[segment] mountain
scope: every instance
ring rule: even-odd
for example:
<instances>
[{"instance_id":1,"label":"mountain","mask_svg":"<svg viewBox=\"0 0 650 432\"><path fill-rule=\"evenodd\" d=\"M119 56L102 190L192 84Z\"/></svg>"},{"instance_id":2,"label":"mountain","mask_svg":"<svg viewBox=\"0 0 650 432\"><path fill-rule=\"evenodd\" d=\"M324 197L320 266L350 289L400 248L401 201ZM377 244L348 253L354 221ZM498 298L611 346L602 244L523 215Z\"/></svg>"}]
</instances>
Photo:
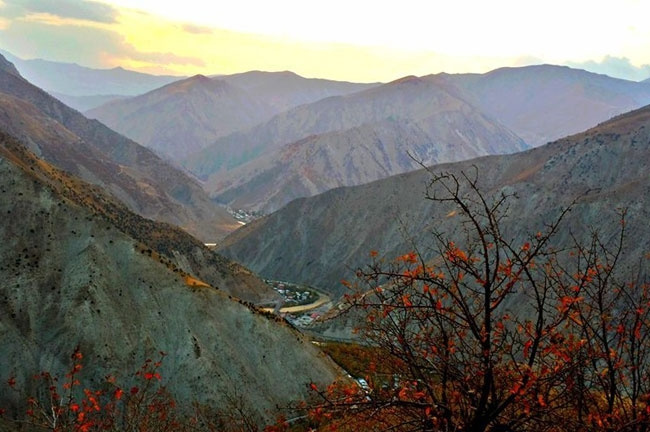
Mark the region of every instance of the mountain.
<instances>
[{"instance_id":1,"label":"mountain","mask_svg":"<svg viewBox=\"0 0 650 432\"><path fill-rule=\"evenodd\" d=\"M87 111L110 102L127 98L129 96L119 95L101 95L79 96L72 96L61 93L54 92L50 92L50 94L70 107L82 112Z\"/></svg>"},{"instance_id":2,"label":"mountain","mask_svg":"<svg viewBox=\"0 0 650 432\"><path fill-rule=\"evenodd\" d=\"M40 59L33 59L27 60L19 58L5 51L0 50L1 54L14 64L22 76L35 85L47 91L71 96L95 96L118 95L129 96L141 94L183 78L178 76L160 76L127 70L120 67L109 69L96 69L84 67L73 63L66 63L56 62Z\"/></svg>"},{"instance_id":3,"label":"mountain","mask_svg":"<svg viewBox=\"0 0 650 432\"><path fill-rule=\"evenodd\" d=\"M190 78L170 84L137 97L115 101L86 112L89 117L98 119L110 127L153 150L176 160L200 150L220 137L241 129L247 128L269 119L275 111L258 98L253 97L243 90L221 80L208 78L202 75L197 75Z\"/></svg>"},{"instance_id":4,"label":"mountain","mask_svg":"<svg viewBox=\"0 0 650 432\"><path fill-rule=\"evenodd\" d=\"M91 183L102 186L128 205L130 209L144 216L180 226L204 241L211 242L237 227L236 221L222 209L212 203L198 183L145 148L113 131L97 121L88 119L14 73L6 65L0 69L0 91L3 95L0 122L7 131L27 143L32 151L51 162Z\"/></svg>"},{"instance_id":5,"label":"mountain","mask_svg":"<svg viewBox=\"0 0 650 432\"><path fill-rule=\"evenodd\" d=\"M624 261L635 266L650 248L650 231L646 228L650 210L646 200L650 195L650 176L646 168L650 162L650 106L613 119L585 132L530 150L512 155L492 156L451 164L438 165L431 168L434 172L470 172L478 171L481 189L490 196L513 192L519 197L510 203L508 219L504 221L504 237L522 240L555 218L559 209L577 199L556 240L559 246L571 241L570 235L588 239L592 225L600 230L602 238L611 238L617 230L616 208L628 207L628 236ZM421 170L359 186L335 189L314 197L296 200L274 213L249 224L227 237L218 250L268 278L307 283L337 295L342 294L341 279L354 279L354 269L369 262L368 253L374 249L390 259L413 249L412 239L425 250L432 228L457 236L459 244L464 239L451 205L433 204L423 197L430 178L429 171Z\"/></svg>"},{"instance_id":6,"label":"mountain","mask_svg":"<svg viewBox=\"0 0 650 432\"><path fill-rule=\"evenodd\" d=\"M451 92L471 103L512 130L532 146L537 146L587 129L614 116L650 104L650 87L643 84L562 66L539 65L523 67L498 69L485 74L441 74L424 77L447 87Z\"/></svg>"},{"instance_id":7,"label":"mountain","mask_svg":"<svg viewBox=\"0 0 650 432\"><path fill-rule=\"evenodd\" d=\"M217 78L244 90L262 100L275 109L278 113L305 104L314 102L329 97L349 94L380 85L379 83L372 83L368 84L305 78L290 71L278 72L251 71L237 74L221 76Z\"/></svg>"},{"instance_id":8,"label":"mountain","mask_svg":"<svg viewBox=\"0 0 650 432\"><path fill-rule=\"evenodd\" d=\"M444 123L447 117L461 117L465 115L475 118L466 121L473 123L485 123L490 121L462 100L452 95L436 84L414 77L406 77L391 83L348 95L327 98L308 105L303 105L277 115L267 122L245 131L235 133L219 139L212 145L187 159L186 166L193 172L203 178L227 171L263 155L266 157L283 146L311 136L338 131L344 131L364 125L395 120L400 123L405 122L417 122L428 118ZM522 144L520 140L500 126L493 124L490 128L494 130L500 129L502 136L506 138L502 144L502 153L519 149ZM463 132L459 131L456 135L461 136Z\"/></svg>"},{"instance_id":9,"label":"mountain","mask_svg":"<svg viewBox=\"0 0 650 432\"><path fill-rule=\"evenodd\" d=\"M464 106L459 109L435 114L414 121L391 119L362 125L351 129L311 136L285 146L273 153L265 155L232 170L215 176L207 183L206 189L212 191L216 200L232 207L267 213L277 210L295 198L315 195L337 187L357 185L402 173L419 169L422 163L429 165L436 163L469 159L482 155L522 150L526 145L511 133L488 119L469 106Z\"/></svg>"},{"instance_id":10,"label":"mountain","mask_svg":"<svg viewBox=\"0 0 650 432\"><path fill-rule=\"evenodd\" d=\"M12 375L25 394L9 391L0 392L0 404L4 409L23 410L24 396L37 394L32 375L46 370L62 378L69 368L71 354L78 345L84 357L84 367L79 376L84 387L100 388L107 375L114 375L125 389L135 384L133 374L146 359L156 357L159 350L168 353L161 368L163 383L186 409L194 401L222 408L245 395L242 407L259 426L272 421L277 408L306 395L309 382L330 383L338 373L314 347L293 329L262 314L245 302L232 297L232 290L224 284L213 284L195 272L188 273L175 264L203 258L204 269L241 288L251 283L237 269L177 228L145 219L133 213L99 188L88 184L39 159L17 140L0 131L0 213L12 222L0 224L0 338L0 368L4 382Z\"/></svg>"}]
</instances>

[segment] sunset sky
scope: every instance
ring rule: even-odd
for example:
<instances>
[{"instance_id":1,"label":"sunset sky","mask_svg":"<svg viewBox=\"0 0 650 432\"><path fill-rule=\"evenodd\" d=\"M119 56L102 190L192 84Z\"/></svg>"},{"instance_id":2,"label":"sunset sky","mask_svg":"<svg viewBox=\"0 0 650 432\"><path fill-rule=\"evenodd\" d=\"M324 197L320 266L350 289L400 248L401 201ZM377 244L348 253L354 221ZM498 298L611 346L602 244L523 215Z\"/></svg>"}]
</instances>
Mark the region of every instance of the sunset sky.
<instances>
[{"instance_id":1,"label":"sunset sky","mask_svg":"<svg viewBox=\"0 0 650 432\"><path fill-rule=\"evenodd\" d=\"M107 68L118 66L146 72L184 75L197 74L225 74L250 70L291 70L305 76L368 82L387 81L411 74L418 75L441 72L484 72L498 67L545 63L564 64L637 81L650 77L650 0L403 0L399 1L333 0L241 0L234 1L176 0L129 0L95 1L71 0L0 0L0 47L22 58L35 58L78 63L85 66Z\"/></svg>"}]
</instances>

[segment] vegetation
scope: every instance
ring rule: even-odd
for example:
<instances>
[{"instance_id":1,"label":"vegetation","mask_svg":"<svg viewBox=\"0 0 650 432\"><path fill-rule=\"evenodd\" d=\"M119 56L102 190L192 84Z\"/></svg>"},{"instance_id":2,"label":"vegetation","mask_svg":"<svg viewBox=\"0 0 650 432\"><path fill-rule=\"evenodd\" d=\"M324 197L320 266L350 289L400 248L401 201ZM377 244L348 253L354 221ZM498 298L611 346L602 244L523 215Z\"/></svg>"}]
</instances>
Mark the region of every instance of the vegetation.
<instances>
[{"instance_id":1,"label":"vegetation","mask_svg":"<svg viewBox=\"0 0 650 432\"><path fill-rule=\"evenodd\" d=\"M389 376L393 371L385 363L376 363L377 359L382 357L382 352L379 347L371 346L366 346L354 343L340 342L320 342L319 345L324 352L346 371L356 377L360 377L367 380L371 379L377 381L382 376Z\"/></svg>"},{"instance_id":2,"label":"vegetation","mask_svg":"<svg viewBox=\"0 0 650 432\"><path fill-rule=\"evenodd\" d=\"M36 394L25 398L23 413L0 409L0 431L22 431L82 432L99 431L130 432L175 432L204 431L249 432L259 431L259 421L250 412L241 396L228 395L223 406L216 408L195 404L191 406L177 405L173 396L163 384L161 369L165 353L160 352L158 361L147 359L135 374L136 385L122 386L114 376L107 376L99 388L87 389L83 380L83 355L78 347L71 356L71 365L63 380L45 371L32 377L39 384ZM15 378L11 377L6 381L6 390L22 395Z\"/></svg>"},{"instance_id":3,"label":"vegetation","mask_svg":"<svg viewBox=\"0 0 650 432\"><path fill-rule=\"evenodd\" d=\"M512 234L503 231L510 197L502 193L490 199L478 189L476 175L464 173L458 177L452 174L434 175L426 196L435 203L453 203L463 219L463 235L457 240L435 230L432 235L436 259L428 263L417 248L391 262L384 262L372 251L372 264L357 272L359 283L347 298L349 308L363 309L366 321L361 330L375 348L376 357L369 361L395 373L395 384L378 383L369 375L369 391L349 382L337 383L326 389L314 388L321 401L309 408L310 417L328 430L465 431L644 431L650 430L650 300L648 284L641 280L619 280L617 264L624 253L625 211L621 209L619 237L605 241L596 228L585 245L574 239L572 246L558 251L551 246L569 209L563 209L555 220L519 243L511 239Z\"/></svg>"}]
</instances>

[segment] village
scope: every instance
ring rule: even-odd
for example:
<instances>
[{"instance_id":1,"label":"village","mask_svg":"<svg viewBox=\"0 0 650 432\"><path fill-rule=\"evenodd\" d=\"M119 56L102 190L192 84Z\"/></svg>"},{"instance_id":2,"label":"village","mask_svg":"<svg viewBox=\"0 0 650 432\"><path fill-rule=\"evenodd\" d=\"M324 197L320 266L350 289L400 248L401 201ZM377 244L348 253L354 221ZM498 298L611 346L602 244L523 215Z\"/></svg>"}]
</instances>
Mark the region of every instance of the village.
<instances>
[{"instance_id":1,"label":"village","mask_svg":"<svg viewBox=\"0 0 650 432\"><path fill-rule=\"evenodd\" d=\"M281 305L277 305L274 312L278 313L292 325L302 328L310 326L313 322L325 313L331 306L330 298L310 287L291 283L283 281L278 281L265 279L264 281L276 291L282 297L283 301Z\"/></svg>"}]
</instances>

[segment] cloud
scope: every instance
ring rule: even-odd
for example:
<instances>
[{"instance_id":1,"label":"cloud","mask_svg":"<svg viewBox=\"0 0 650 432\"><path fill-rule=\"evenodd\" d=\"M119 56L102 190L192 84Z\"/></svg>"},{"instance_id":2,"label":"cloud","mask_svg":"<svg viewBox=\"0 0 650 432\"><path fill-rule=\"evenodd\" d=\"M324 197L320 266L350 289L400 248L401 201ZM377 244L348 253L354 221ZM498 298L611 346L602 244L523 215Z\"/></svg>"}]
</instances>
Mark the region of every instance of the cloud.
<instances>
[{"instance_id":1,"label":"cloud","mask_svg":"<svg viewBox=\"0 0 650 432\"><path fill-rule=\"evenodd\" d=\"M64 25L56 25L40 22L18 20L13 22L5 29L0 30L0 37L2 41L2 47L11 51L23 58L41 58L58 61L73 62L92 67L108 67L115 66L116 59L161 65L178 65L205 66L202 58L176 54L171 52L153 50L149 51L141 51L125 41L123 36L112 30L90 26ZM31 36L25 39L25 33Z\"/></svg>"},{"instance_id":2,"label":"cloud","mask_svg":"<svg viewBox=\"0 0 650 432\"><path fill-rule=\"evenodd\" d=\"M614 77L626 79L634 81L639 81L650 78L650 64L646 64L639 66L635 66L627 57L615 57L607 55L599 62L591 60L584 62L566 62L568 66L584 69L592 72L604 74Z\"/></svg>"},{"instance_id":3,"label":"cloud","mask_svg":"<svg viewBox=\"0 0 650 432\"><path fill-rule=\"evenodd\" d=\"M212 28L208 27L195 25L194 24L184 23L186 24L182 24L181 29L186 32L194 34L212 34L214 30Z\"/></svg>"},{"instance_id":4,"label":"cloud","mask_svg":"<svg viewBox=\"0 0 650 432\"><path fill-rule=\"evenodd\" d=\"M4 0L0 6L2 15L11 18L17 18L36 13L45 13L57 16L63 18L69 18L96 22L101 23L115 23L118 15L118 10L111 6L106 4L88 0Z\"/></svg>"}]
</instances>

